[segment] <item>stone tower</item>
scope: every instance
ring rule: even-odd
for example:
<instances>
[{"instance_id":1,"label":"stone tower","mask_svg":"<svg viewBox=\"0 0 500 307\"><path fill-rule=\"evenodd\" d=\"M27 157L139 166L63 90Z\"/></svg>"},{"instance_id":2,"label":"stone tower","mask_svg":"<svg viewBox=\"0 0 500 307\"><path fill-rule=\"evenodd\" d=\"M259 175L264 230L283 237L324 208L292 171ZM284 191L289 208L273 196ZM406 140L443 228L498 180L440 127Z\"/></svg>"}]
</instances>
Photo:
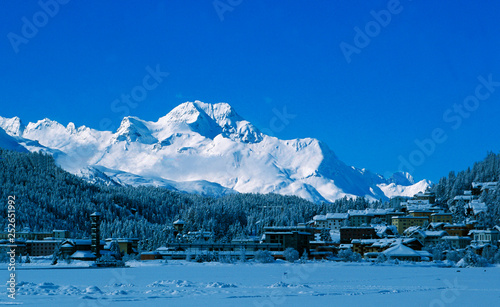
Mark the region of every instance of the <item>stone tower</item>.
<instances>
[{"instance_id":1,"label":"stone tower","mask_svg":"<svg viewBox=\"0 0 500 307\"><path fill-rule=\"evenodd\" d=\"M98 259L100 256L100 224L101 214L97 212L91 213L91 250L95 255Z\"/></svg>"}]
</instances>

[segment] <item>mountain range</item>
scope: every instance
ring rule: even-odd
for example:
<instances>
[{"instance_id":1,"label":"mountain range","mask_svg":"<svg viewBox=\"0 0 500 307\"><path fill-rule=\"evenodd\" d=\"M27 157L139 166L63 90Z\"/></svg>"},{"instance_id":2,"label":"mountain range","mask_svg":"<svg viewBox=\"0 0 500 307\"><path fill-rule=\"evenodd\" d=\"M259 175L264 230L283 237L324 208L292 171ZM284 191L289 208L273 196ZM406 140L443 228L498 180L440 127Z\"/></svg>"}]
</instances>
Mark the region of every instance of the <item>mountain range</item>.
<instances>
[{"instance_id":1,"label":"mountain range","mask_svg":"<svg viewBox=\"0 0 500 307\"><path fill-rule=\"evenodd\" d=\"M366 197L371 200L386 199L395 196L412 196L430 186L429 180L415 182L409 173L396 173L390 178L348 165L341 161L325 143L313 138L283 140L264 134L251 123L243 118L227 103L212 104L195 101L181 104L155 122L143 120L134 116L125 117L116 131L101 131L84 126L77 127L71 122L66 127L55 121L45 119L24 125L20 118L0 118L0 147L18 151L41 151L51 154L62 168L91 182L113 185L153 185L184 192L218 196L233 193L276 193L284 195L295 195L315 202L332 201L345 197Z\"/></svg>"}]
</instances>

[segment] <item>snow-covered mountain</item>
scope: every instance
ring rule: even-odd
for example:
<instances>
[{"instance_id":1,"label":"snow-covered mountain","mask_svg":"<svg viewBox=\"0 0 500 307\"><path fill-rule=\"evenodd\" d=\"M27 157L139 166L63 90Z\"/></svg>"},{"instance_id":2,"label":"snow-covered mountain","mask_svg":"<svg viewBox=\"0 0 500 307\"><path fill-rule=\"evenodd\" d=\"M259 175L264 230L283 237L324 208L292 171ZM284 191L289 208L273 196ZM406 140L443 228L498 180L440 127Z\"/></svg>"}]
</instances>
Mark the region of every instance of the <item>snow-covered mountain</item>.
<instances>
[{"instance_id":1,"label":"snow-covered mountain","mask_svg":"<svg viewBox=\"0 0 500 307\"><path fill-rule=\"evenodd\" d=\"M409 174L398 173L388 179L364 169L360 169L344 164L323 142L312 138L283 140L263 134L259 129L243 118L227 103L210 104L197 101L183 103L155 122L145 121L135 117L125 117L116 132L100 131L83 126L76 128L72 122L65 127L57 122L45 119L24 126L19 118L0 118L0 146L18 150L43 151L52 153L61 167L90 181L112 184L153 185L176 190L211 195L219 195L236 192L267 193L277 193L285 195L296 195L315 202L330 201L344 197L367 197L371 199L387 198L398 195L409 196L426 189L430 182L425 180L415 183Z\"/></svg>"}]
</instances>

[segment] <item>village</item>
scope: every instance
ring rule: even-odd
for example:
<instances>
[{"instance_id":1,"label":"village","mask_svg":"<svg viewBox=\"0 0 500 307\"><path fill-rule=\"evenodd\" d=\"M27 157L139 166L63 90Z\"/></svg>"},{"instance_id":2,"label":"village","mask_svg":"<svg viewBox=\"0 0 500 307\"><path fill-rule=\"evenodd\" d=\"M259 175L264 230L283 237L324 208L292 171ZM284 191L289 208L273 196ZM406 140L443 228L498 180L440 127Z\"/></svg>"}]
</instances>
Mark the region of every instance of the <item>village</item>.
<instances>
[{"instance_id":1,"label":"village","mask_svg":"<svg viewBox=\"0 0 500 307\"><path fill-rule=\"evenodd\" d=\"M100 236L100 214L96 212L91 215L91 239L73 239L67 230L54 230L50 232L33 232L28 229L17 232L15 243L17 256L20 260L29 261L30 257L53 256L55 265L58 259L92 261L102 262L103 257L109 262L120 260L125 256L146 261L154 259L208 261L231 261L237 259L244 261L255 258L262 258L262 254L273 259L287 259L287 251L293 250L303 259L318 259L341 260L340 254L359 255L357 260L375 261L379 259L406 261L424 261L441 260L449 251L471 250L478 255L482 255L484 248L498 248L500 244L500 226L486 228L479 220L479 216L487 214L487 205L479 200L481 192L498 189L498 182L472 183L473 188L454 198L452 202L461 202L465 217L465 222L457 223L453 220L453 214L445 209L443 205L438 203L434 194L430 192L421 192L400 204L400 210L392 209L379 209L349 210L343 213L330 213L314 216L311 221L293 226L265 226L262 235L243 239L236 239L229 243L213 243L211 231L184 231L184 220L178 219L169 228L176 241L151 251L139 251L139 241L148 238L107 238L102 240ZM0 237L0 249L8 249L11 245L8 240L8 232L1 232ZM441 256L430 251L437 246L444 247Z\"/></svg>"}]
</instances>

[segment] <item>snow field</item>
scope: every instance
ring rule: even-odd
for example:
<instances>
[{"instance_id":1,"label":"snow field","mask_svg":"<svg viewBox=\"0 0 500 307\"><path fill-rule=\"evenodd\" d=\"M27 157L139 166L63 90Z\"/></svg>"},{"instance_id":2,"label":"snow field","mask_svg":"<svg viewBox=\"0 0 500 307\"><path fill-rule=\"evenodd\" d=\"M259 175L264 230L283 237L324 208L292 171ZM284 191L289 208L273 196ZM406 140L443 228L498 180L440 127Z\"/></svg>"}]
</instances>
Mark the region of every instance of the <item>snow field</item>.
<instances>
[{"instance_id":1,"label":"snow field","mask_svg":"<svg viewBox=\"0 0 500 307\"><path fill-rule=\"evenodd\" d=\"M343 263L321 262L301 264L293 264L281 262L269 264L243 263L232 264L210 263L191 263L183 261L171 261L167 263L153 262L131 262L129 268L87 268L66 266L52 267L40 265L20 266L17 271L18 289L16 302L28 306L137 306L142 304L149 306L304 306L312 305L345 306L497 306L500 299L500 267L478 268L442 268L427 264L373 265L369 263ZM5 295L0 298L0 305L11 301ZM2 266L2 275L7 276L7 269Z\"/></svg>"}]
</instances>

